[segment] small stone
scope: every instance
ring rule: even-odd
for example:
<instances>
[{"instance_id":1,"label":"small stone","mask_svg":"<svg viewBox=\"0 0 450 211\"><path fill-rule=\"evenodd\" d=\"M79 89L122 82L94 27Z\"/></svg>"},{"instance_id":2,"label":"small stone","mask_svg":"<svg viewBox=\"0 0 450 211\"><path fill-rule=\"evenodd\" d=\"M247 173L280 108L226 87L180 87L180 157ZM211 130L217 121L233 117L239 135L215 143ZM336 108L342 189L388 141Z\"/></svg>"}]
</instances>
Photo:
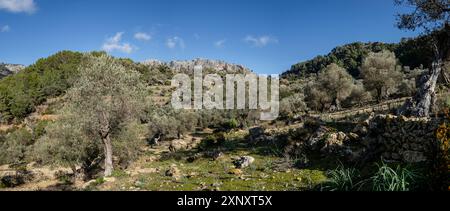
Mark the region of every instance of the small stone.
<instances>
[{"instance_id":1,"label":"small stone","mask_svg":"<svg viewBox=\"0 0 450 211\"><path fill-rule=\"evenodd\" d=\"M231 169L229 172L229 174L236 175L242 175L243 173L244 172L240 169Z\"/></svg>"},{"instance_id":2,"label":"small stone","mask_svg":"<svg viewBox=\"0 0 450 211\"><path fill-rule=\"evenodd\" d=\"M165 173L166 176L171 177L177 180L181 178L181 173L179 169L178 169L176 165L171 165L171 166Z\"/></svg>"},{"instance_id":3,"label":"small stone","mask_svg":"<svg viewBox=\"0 0 450 211\"><path fill-rule=\"evenodd\" d=\"M112 183L116 181L116 178L114 177L106 177L102 179L106 182L104 183Z\"/></svg>"},{"instance_id":4,"label":"small stone","mask_svg":"<svg viewBox=\"0 0 450 211\"><path fill-rule=\"evenodd\" d=\"M240 159L234 161L233 164L234 164L236 168L241 169L247 168L248 167L253 163L254 163L255 160L256 159L250 156L242 156L244 157L240 157Z\"/></svg>"},{"instance_id":5,"label":"small stone","mask_svg":"<svg viewBox=\"0 0 450 211\"><path fill-rule=\"evenodd\" d=\"M403 159L405 162L412 163L418 163L427 161L427 160L426 156L422 153L421 152L409 151L404 151L402 154Z\"/></svg>"}]
</instances>

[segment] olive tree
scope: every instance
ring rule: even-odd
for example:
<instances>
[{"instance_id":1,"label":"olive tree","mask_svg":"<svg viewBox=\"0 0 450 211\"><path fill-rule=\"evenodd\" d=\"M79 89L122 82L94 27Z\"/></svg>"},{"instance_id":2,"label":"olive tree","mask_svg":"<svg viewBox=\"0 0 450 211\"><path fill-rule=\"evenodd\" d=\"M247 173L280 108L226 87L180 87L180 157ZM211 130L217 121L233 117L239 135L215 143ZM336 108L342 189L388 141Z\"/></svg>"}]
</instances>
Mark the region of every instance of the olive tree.
<instances>
[{"instance_id":1,"label":"olive tree","mask_svg":"<svg viewBox=\"0 0 450 211\"><path fill-rule=\"evenodd\" d=\"M339 110L341 109L341 102L347 98L351 93L353 87L354 81L353 77L343 68L335 64L330 64L323 70L319 73L318 80L319 85L325 92L329 94L333 101L333 105Z\"/></svg>"},{"instance_id":2,"label":"olive tree","mask_svg":"<svg viewBox=\"0 0 450 211\"><path fill-rule=\"evenodd\" d=\"M331 105L332 99L328 93L320 87L316 81L311 81L306 85L305 90L305 101L308 107L316 111L320 111L325 112Z\"/></svg>"},{"instance_id":3,"label":"olive tree","mask_svg":"<svg viewBox=\"0 0 450 211\"><path fill-rule=\"evenodd\" d=\"M426 34L432 37L430 44L434 50L434 60L431 66L431 71L420 80L419 88L413 99L405 104L399 113L405 115L419 116L424 117L429 116L436 99L435 91L437 82L440 76L449 84L449 79L446 71L442 71L446 68L445 63L450 61L450 26L449 22L450 18L450 2L447 0L394 0L395 3L399 5L405 5L413 8L412 12L400 14L398 16L398 22L397 24L400 29L411 30L421 29Z\"/></svg>"},{"instance_id":4,"label":"olive tree","mask_svg":"<svg viewBox=\"0 0 450 211\"><path fill-rule=\"evenodd\" d=\"M371 101L372 100L372 96L370 92L367 92L362 82L361 81L357 81L354 85L352 91L347 99L345 100L344 105L348 107L353 106L362 106Z\"/></svg>"},{"instance_id":5,"label":"olive tree","mask_svg":"<svg viewBox=\"0 0 450 211\"><path fill-rule=\"evenodd\" d=\"M294 115L305 112L308 110L307 106L305 102L305 97L303 93L296 93L292 95L284 98L283 98L280 103L280 116L287 118L292 118Z\"/></svg>"},{"instance_id":6,"label":"olive tree","mask_svg":"<svg viewBox=\"0 0 450 211\"><path fill-rule=\"evenodd\" d=\"M395 54L393 52L385 51L375 53L370 53L364 60L361 69L361 73L364 80L364 85L368 91L373 91L377 100L380 102L384 98L390 95L396 89L398 84L402 77L401 68L398 64Z\"/></svg>"},{"instance_id":7,"label":"olive tree","mask_svg":"<svg viewBox=\"0 0 450 211\"><path fill-rule=\"evenodd\" d=\"M44 145L52 144L53 152L58 155L63 161L68 162L73 165L82 161L89 160L96 155L103 152L103 156L99 156L104 160L104 176L111 176L113 169L113 140L120 136L121 132L128 132L131 130L125 130L127 123L133 122L137 120L143 108L146 92L146 88L140 80L140 74L133 70L128 70L115 59L109 56L103 55L99 57L88 56L88 63L79 70L80 78L68 92L65 97L66 101L65 106L60 113L61 119L56 125L50 126L46 136L40 143ZM102 147L97 151L98 145Z\"/></svg>"},{"instance_id":8,"label":"olive tree","mask_svg":"<svg viewBox=\"0 0 450 211\"><path fill-rule=\"evenodd\" d=\"M314 109L323 111L328 108L334 107L339 111L342 107L341 102L345 100L351 93L354 84L354 80L352 76L343 68L335 64L330 64L318 73L317 79L307 85L305 91L305 99L309 107Z\"/></svg>"}]
</instances>

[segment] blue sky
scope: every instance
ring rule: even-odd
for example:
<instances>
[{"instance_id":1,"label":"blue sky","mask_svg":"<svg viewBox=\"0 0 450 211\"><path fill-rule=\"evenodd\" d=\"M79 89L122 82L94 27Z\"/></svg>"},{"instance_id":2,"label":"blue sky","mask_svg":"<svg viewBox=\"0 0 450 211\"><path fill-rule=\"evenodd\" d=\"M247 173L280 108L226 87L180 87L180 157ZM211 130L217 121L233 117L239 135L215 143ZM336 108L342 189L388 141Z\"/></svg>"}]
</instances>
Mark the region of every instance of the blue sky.
<instances>
[{"instance_id":1,"label":"blue sky","mask_svg":"<svg viewBox=\"0 0 450 211\"><path fill-rule=\"evenodd\" d=\"M98 50L107 50L114 56L131 58L136 61L155 59L167 61L200 58L218 59L247 66L256 72L269 74L280 73L290 68L292 64L327 53L336 46L357 41L397 42L403 37L415 37L417 33L398 30L395 26L395 13L402 9L395 6L391 0L205 0L0 0L0 61L11 63L32 64L39 58L46 57L61 50L89 51Z\"/></svg>"}]
</instances>

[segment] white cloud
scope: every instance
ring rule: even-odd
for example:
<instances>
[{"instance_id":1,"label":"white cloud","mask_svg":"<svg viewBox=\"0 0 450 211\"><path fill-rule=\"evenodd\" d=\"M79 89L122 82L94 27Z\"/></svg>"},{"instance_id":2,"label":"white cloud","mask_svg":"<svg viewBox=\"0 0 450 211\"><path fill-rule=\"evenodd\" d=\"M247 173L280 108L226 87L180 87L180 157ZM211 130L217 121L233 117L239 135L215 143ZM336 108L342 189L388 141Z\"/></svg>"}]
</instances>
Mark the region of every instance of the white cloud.
<instances>
[{"instance_id":1,"label":"white cloud","mask_svg":"<svg viewBox=\"0 0 450 211\"><path fill-rule=\"evenodd\" d=\"M11 29L9 25L4 25L6 26L2 26L0 29L0 32L9 32Z\"/></svg>"},{"instance_id":2,"label":"white cloud","mask_svg":"<svg viewBox=\"0 0 450 211\"><path fill-rule=\"evenodd\" d=\"M136 39L140 41L148 41L152 39L151 35L147 34L148 33L139 32L135 34L134 37Z\"/></svg>"},{"instance_id":3,"label":"white cloud","mask_svg":"<svg viewBox=\"0 0 450 211\"><path fill-rule=\"evenodd\" d=\"M37 7L34 1L35 0L0 0L0 10L2 9L6 10L10 12L17 13L23 12L30 13L30 14L35 12L37 9Z\"/></svg>"},{"instance_id":4,"label":"white cloud","mask_svg":"<svg viewBox=\"0 0 450 211\"><path fill-rule=\"evenodd\" d=\"M177 48L178 47L182 49L186 48L185 47L185 44L183 39L179 37L175 36L175 37L167 39L166 46L171 49Z\"/></svg>"},{"instance_id":5,"label":"white cloud","mask_svg":"<svg viewBox=\"0 0 450 211\"><path fill-rule=\"evenodd\" d=\"M275 38L270 36L264 35L265 36L256 37L249 35L243 40L248 43L255 47L264 47L268 45L269 44L274 43L278 43L278 40Z\"/></svg>"},{"instance_id":6,"label":"white cloud","mask_svg":"<svg viewBox=\"0 0 450 211\"><path fill-rule=\"evenodd\" d=\"M133 52L135 49L131 44L127 43L122 43L122 37L124 33L125 32L117 32L115 36L108 38L102 47L103 50L109 52L118 51L120 52L129 54Z\"/></svg>"},{"instance_id":7,"label":"white cloud","mask_svg":"<svg viewBox=\"0 0 450 211\"><path fill-rule=\"evenodd\" d=\"M225 39L217 41L213 44L218 48L223 48L224 47L227 40Z\"/></svg>"}]
</instances>

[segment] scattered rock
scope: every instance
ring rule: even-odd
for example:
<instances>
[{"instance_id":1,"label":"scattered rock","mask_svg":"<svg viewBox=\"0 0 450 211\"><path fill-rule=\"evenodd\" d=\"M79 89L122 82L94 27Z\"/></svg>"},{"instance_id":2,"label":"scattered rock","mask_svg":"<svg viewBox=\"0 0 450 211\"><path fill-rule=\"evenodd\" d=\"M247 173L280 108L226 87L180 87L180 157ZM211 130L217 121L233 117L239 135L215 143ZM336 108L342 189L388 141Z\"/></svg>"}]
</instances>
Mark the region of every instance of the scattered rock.
<instances>
[{"instance_id":1,"label":"scattered rock","mask_svg":"<svg viewBox=\"0 0 450 211\"><path fill-rule=\"evenodd\" d=\"M341 154L342 150L345 148L344 143L349 140L349 138L345 133L341 132L335 132L337 133L332 133L327 136L327 138L325 138L325 145L321 150L321 152L325 153L334 154Z\"/></svg>"},{"instance_id":2,"label":"scattered rock","mask_svg":"<svg viewBox=\"0 0 450 211\"><path fill-rule=\"evenodd\" d=\"M240 157L237 161L236 159L233 163L234 164L236 168L241 169L243 169L249 167L255 160L256 159L250 156L244 156Z\"/></svg>"},{"instance_id":3,"label":"scattered rock","mask_svg":"<svg viewBox=\"0 0 450 211\"><path fill-rule=\"evenodd\" d=\"M332 129L324 126L319 126L313 133L309 139L308 138L307 145L309 146L314 150L318 150L317 147L319 147L319 143L326 137L326 135L332 132Z\"/></svg>"},{"instance_id":4,"label":"scattered rock","mask_svg":"<svg viewBox=\"0 0 450 211\"><path fill-rule=\"evenodd\" d=\"M177 180L181 178L181 172L175 164L173 164L165 173L166 176L171 177Z\"/></svg>"},{"instance_id":5,"label":"scattered rock","mask_svg":"<svg viewBox=\"0 0 450 211\"><path fill-rule=\"evenodd\" d=\"M421 152L411 151L405 151L401 154L403 159L403 160L409 163L418 163L427 161L427 157Z\"/></svg>"},{"instance_id":6,"label":"scattered rock","mask_svg":"<svg viewBox=\"0 0 450 211\"><path fill-rule=\"evenodd\" d=\"M216 160L223 156L224 155L223 152L222 152L218 150L213 150L215 151L209 151L205 152L204 156L205 158L209 158L215 161Z\"/></svg>"}]
</instances>

